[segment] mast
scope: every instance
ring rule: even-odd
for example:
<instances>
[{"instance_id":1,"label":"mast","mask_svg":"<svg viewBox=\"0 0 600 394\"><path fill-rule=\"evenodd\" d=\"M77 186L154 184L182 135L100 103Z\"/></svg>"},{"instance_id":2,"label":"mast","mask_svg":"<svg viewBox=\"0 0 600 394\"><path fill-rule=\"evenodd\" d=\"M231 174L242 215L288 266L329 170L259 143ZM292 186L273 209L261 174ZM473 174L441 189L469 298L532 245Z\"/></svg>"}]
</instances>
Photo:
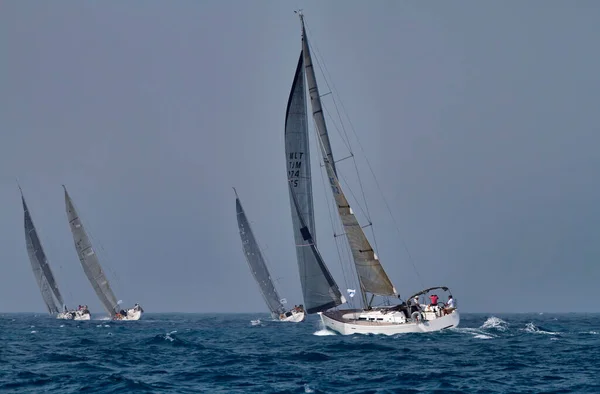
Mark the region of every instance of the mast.
<instances>
[{"instance_id":1,"label":"mast","mask_svg":"<svg viewBox=\"0 0 600 394\"><path fill-rule=\"evenodd\" d=\"M59 313L61 308L64 307L64 301L52 271L45 254L27 205L20 185L18 185L21 195L24 214L24 225L26 245L32 269L48 311L50 314Z\"/></svg>"},{"instance_id":2,"label":"mast","mask_svg":"<svg viewBox=\"0 0 600 394\"><path fill-rule=\"evenodd\" d=\"M242 242L242 245L245 257L252 273L259 286L262 295L274 319L286 311L275 287L265 261L255 238L249 222L244 211L237 193L234 187L236 198L236 213L239 231Z\"/></svg>"},{"instance_id":3,"label":"mast","mask_svg":"<svg viewBox=\"0 0 600 394\"><path fill-rule=\"evenodd\" d=\"M117 300L103 271L99 263L99 260L93 248L90 240L76 211L73 203L64 185L63 185L65 197L66 210L77 253L84 271L86 275L107 313L112 316L119 312L119 306Z\"/></svg>"},{"instance_id":4,"label":"mast","mask_svg":"<svg viewBox=\"0 0 600 394\"><path fill-rule=\"evenodd\" d=\"M316 246L314 212L310 159L308 124L306 97L304 64L305 58L302 50L299 57L286 108L285 127L285 150L290 204L299 273L306 312L310 314L326 310L346 302L323 260Z\"/></svg>"},{"instance_id":5,"label":"mast","mask_svg":"<svg viewBox=\"0 0 600 394\"><path fill-rule=\"evenodd\" d=\"M351 208L343 192L337 175L337 171L324 116L304 22L303 14L299 13L302 27L302 42L306 75L313 117L316 125L319 144L335 202L353 257L360 286L363 302L366 308L370 308L370 302L367 302L366 293L385 296L398 294L386 273Z\"/></svg>"}]
</instances>

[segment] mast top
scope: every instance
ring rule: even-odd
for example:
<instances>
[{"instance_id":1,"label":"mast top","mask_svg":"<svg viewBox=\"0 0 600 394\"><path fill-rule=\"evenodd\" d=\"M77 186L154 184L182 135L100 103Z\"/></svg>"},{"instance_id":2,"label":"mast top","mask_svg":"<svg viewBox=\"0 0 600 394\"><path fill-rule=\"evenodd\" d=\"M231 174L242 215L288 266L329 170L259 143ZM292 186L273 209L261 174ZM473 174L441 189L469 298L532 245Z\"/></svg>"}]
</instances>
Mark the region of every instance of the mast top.
<instances>
[{"instance_id":1,"label":"mast top","mask_svg":"<svg viewBox=\"0 0 600 394\"><path fill-rule=\"evenodd\" d=\"M299 17L301 22L302 34L304 36L305 27L304 22L304 17L303 10L301 9L297 10L295 10L294 13L296 13Z\"/></svg>"},{"instance_id":2,"label":"mast top","mask_svg":"<svg viewBox=\"0 0 600 394\"><path fill-rule=\"evenodd\" d=\"M23 193L22 189L20 185L17 177L15 177L16 182L18 187L21 194L22 196L23 194Z\"/></svg>"},{"instance_id":3,"label":"mast top","mask_svg":"<svg viewBox=\"0 0 600 394\"><path fill-rule=\"evenodd\" d=\"M232 187L233 190L235 194L237 200L238 199L239 199L237 192L235 188L236 187Z\"/></svg>"}]
</instances>

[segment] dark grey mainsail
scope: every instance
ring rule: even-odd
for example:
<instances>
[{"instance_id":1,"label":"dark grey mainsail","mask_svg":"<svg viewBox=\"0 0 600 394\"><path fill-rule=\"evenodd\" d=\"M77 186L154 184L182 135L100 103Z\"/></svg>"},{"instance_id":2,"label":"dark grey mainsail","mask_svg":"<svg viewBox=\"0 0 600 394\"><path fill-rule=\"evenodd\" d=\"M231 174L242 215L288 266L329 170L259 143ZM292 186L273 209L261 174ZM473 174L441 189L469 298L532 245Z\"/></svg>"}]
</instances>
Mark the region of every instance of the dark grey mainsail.
<instances>
[{"instance_id":1,"label":"dark grey mainsail","mask_svg":"<svg viewBox=\"0 0 600 394\"><path fill-rule=\"evenodd\" d=\"M313 117L316 125L319 143L332 191L337 207L339 216L352 253L364 300L366 302L365 292L377 295L397 295L396 290L388 277L351 208L342 190L340 185L322 108L321 101L314 71L303 18L301 14L303 53Z\"/></svg>"},{"instance_id":2,"label":"dark grey mainsail","mask_svg":"<svg viewBox=\"0 0 600 394\"><path fill-rule=\"evenodd\" d=\"M285 149L289 187L290 204L295 238L297 259L305 307L308 314L326 310L341 304L345 301L316 248L312 185L311 175L307 109L306 101L303 53L301 51L287 105L285 125Z\"/></svg>"},{"instance_id":3,"label":"dark grey mainsail","mask_svg":"<svg viewBox=\"0 0 600 394\"><path fill-rule=\"evenodd\" d=\"M236 191L236 209L239 232L241 237L244 254L253 275L259 287L265 301L274 318L285 312L285 308L282 304L267 267L244 211Z\"/></svg>"},{"instance_id":4,"label":"dark grey mainsail","mask_svg":"<svg viewBox=\"0 0 600 394\"><path fill-rule=\"evenodd\" d=\"M117 300L101 267L97 256L93 248L90 240L76 211L72 201L64 185L63 185L65 196L66 210L75 245L81 264L86 275L107 313L112 316L119 312L119 308Z\"/></svg>"},{"instance_id":5,"label":"dark grey mainsail","mask_svg":"<svg viewBox=\"0 0 600 394\"><path fill-rule=\"evenodd\" d=\"M59 313L64 306L64 301L57 284L45 254L40 240L33 222L27 205L24 198L21 188L19 187L21 194L24 213L24 224L26 244L29 257L33 272L47 309L50 314Z\"/></svg>"}]
</instances>

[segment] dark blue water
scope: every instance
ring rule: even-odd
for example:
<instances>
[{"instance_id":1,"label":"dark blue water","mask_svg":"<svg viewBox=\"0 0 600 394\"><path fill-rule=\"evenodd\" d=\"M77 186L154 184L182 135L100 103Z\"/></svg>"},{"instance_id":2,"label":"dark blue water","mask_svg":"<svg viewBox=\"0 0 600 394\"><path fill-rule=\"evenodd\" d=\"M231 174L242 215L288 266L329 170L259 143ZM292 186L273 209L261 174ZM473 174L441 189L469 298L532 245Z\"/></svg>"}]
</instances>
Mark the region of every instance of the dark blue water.
<instances>
[{"instance_id":1,"label":"dark blue water","mask_svg":"<svg viewBox=\"0 0 600 394\"><path fill-rule=\"evenodd\" d=\"M436 333L399 335L394 337L324 335L315 316L300 325L268 321L267 315L146 314L139 322L91 321L87 322L59 321L42 315L0 314L0 393L76 392L107 393L119 392L144 393L311 393L498 392L538 393L545 392L600 392L600 315L580 315L522 314L489 316L477 314L463 314L460 329ZM252 326L249 321L262 317L262 325Z\"/></svg>"}]
</instances>

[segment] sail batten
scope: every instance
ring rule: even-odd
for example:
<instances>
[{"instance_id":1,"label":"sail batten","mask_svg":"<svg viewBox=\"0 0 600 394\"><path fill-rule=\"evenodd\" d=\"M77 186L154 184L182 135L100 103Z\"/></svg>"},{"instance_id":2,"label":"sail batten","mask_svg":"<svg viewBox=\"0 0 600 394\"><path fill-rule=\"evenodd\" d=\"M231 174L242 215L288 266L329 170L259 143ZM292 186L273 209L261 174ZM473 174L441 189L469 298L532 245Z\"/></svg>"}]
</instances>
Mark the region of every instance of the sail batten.
<instances>
[{"instance_id":1,"label":"sail batten","mask_svg":"<svg viewBox=\"0 0 600 394\"><path fill-rule=\"evenodd\" d=\"M99 263L99 260L94 250L90 240L76 211L73 203L65 187L65 201L68 220L72 233L76 249L80 262L87 277L107 313L112 316L119 312L119 306L117 300L103 271Z\"/></svg>"},{"instance_id":2,"label":"sail batten","mask_svg":"<svg viewBox=\"0 0 600 394\"><path fill-rule=\"evenodd\" d=\"M50 314L59 313L64 305L64 301L42 246L28 208L22 193L21 193L24 215L24 227L27 251L35 278L48 311Z\"/></svg>"},{"instance_id":3,"label":"sail batten","mask_svg":"<svg viewBox=\"0 0 600 394\"><path fill-rule=\"evenodd\" d=\"M317 130L318 140L329 181L340 219L342 223L352 254L362 291L378 295L396 295L397 292L378 259L355 215L351 211L350 205L341 188L338 177L323 111L309 46L303 20L301 16L302 28L302 41L307 82L313 117Z\"/></svg>"},{"instance_id":4,"label":"sail batten","mask_svg":"<svg viewBox=\"0 0 600 394\"><path fill-rule=\"evenodd\" d=\"M305 309L310 314L326 310L346 302L327 268L317 248L315 240L315 226L310 161L304 65L305 57L301 50L286 109L285 128L285 149L291 213L293 225L297 259Z\"/></svg>"},{"instance_id":5,"label":"sail batten","mask_svg":"<svg viewBox=\"0 0 600 394\"><path fill-rule=\"evenodd\" d=\"M273 317L278 317L280 314L285 313L285 309L277 292L263 256L254 235L242 206L240 199L236 197L236 209L239 232L241 237L244 254L254 277L259 286L262 295Z\"/></svg>"}]
</instances>

